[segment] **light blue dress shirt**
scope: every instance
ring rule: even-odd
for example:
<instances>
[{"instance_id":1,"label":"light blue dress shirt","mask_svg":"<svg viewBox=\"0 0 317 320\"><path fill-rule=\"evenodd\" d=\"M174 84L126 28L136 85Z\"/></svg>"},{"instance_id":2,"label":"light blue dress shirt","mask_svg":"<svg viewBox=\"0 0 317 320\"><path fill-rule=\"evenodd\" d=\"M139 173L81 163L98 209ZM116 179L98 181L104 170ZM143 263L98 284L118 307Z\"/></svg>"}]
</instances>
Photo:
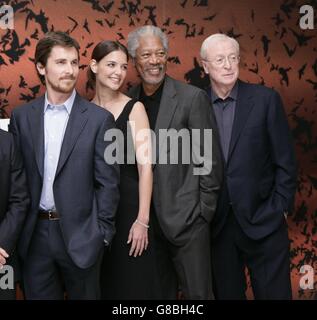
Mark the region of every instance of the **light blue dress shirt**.
<instances>
[{"instance_id":1,"label":"light blue dress shirt","mask_svg":"<svg viewBox=\"0 0 317 320\"><path fill-rule=\"evenodd\" d=\"M47 94L45 94L44 117L44 167L43 184L40 202L40 208L44 210L56 210L53 191L53 185L60 154L62 144L68 121L76 95L75 88L70 97L61 105L53 105L48 101Z\"/></svg>"}]
</instances>

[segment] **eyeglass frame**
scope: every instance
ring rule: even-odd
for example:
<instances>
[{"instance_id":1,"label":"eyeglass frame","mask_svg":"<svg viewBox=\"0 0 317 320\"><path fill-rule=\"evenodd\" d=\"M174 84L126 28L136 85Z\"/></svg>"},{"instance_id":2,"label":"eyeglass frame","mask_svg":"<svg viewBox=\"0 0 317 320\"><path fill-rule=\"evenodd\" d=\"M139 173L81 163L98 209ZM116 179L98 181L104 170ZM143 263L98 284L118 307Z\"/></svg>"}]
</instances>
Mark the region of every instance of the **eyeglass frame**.
<instances>
[{"instance_id":1,"label":"eyeglass frame","mask_svg":"<svg viewBox=\"0 0 317 320\"><path fill-rule=\"evenodd\" d=\"M229 65L237 65L240 61L240 55L230 54L232 55L225 56L221 56L211 61L211 60L206 59L202 59L203 61L212 63L214 66L218 67L222 67L224 66L226 61L227 61L231 64ZM218 63L215 61L218 59L220 59L218 58L223 59ZM236 58L236 60L234 61L231 60L231 58Z\"/></svg>"}]
</instances>

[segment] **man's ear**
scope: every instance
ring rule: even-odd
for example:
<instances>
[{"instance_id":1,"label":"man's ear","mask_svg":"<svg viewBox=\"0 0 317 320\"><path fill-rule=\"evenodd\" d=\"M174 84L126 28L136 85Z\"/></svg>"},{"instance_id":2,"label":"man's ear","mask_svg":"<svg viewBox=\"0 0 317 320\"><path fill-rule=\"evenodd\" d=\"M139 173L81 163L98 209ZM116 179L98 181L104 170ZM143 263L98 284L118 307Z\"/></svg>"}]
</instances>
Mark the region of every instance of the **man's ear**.
<instances>
[{"instance_id":1,"label":"man's ear","mask_svg":"<svg viewBox=\"0 0 317 320\"><path fill-rule=\"evenodd\" d=\"M36 65L37 71L38 71L40 75L45 76L45 67L41 64L43 63L38 62Z\"/></svg>"},{"instance_id":2,"label":"man's ear","mask_svg":"<svg viewBox=\"0 0 317 320\"><path fill-rule=\"evenodd\" d=\"M204 60L200 61L202 62L202 64L205 74L209 74L208 67L207 69L207 64Z\"/></svg>"},{"instance_id":3,"label":"man's ear","mask_svg":"<svg viewBox=\"0 0 317 320\"><path fill-rule=\"evenodd\" d=\"M89 64L91 71L96 74L97 72L98 67L97 62L95 59L92 59Z\"/></svg>"}]
</instances>

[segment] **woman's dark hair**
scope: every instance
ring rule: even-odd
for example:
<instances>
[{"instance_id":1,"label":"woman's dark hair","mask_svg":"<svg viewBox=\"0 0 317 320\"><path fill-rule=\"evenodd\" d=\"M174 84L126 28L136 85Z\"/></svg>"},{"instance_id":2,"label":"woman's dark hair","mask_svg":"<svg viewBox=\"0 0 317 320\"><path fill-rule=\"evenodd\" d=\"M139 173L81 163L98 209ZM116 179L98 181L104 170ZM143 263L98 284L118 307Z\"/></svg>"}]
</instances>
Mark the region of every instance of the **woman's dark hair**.
<instances>
[{"instance_id":1,"label":"woman's dark hair","mask_svg":"<svg viewBox=\"0 0 317 320\"><path fill-rule=\"evenodd\" d=\"M42 39L40 39L36 46L35 55L35 67L39 62L45 67L47 63L48 58L54 46L58 46L70 48L74 47L78 54L78 60L79 58L79 51L80 47L77 41L70 36L65 32L59 31L50 32L46 33ZM37 72L43 85L44 83L44 77Z\"/></svg>"},{"instance_id":2,"label":"woman's dark hair","mask_svg":"<svg viewBox=\"0 0 317 320\"><path fill-rule=\"evenodd\" d=\"M122 44L116 41L106 40L97 44L93 50L91 58L92 59L96 60L97 64L99 62L106 56L112 52L117 51L121 51L126 54L127 58L127 60L129 59L129 55L126 47ZM95 87L96 77L95 72L94 74L89 66L87 73L89 86L93 88Z\"/></svg>"}]
</instances>

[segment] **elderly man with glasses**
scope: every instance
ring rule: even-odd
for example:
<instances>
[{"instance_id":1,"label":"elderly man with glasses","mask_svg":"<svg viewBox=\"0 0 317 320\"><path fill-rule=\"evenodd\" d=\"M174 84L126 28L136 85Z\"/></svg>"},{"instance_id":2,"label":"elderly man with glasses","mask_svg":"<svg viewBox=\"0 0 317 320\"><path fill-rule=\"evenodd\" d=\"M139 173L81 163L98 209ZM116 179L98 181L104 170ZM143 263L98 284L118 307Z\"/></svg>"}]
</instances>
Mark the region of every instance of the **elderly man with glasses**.
<instances>
[{"instance_id":1,"label":"elderly man with glasses","mask_svg":"<svg viewBox=\"0 0 317 320\"><path fill-rule=\"evenodd\" d=\"M212 227L212 262L215 285L215 294L217 299L245 299L246 280L245 275L245 267L249 269L253 292L256 299L291 299L289 244L286 217L291 211L296 187L296 165L291 136L281 99L277 92L264 86L245 83L239 79L239 45L236 40L223 34L213 34L203 42L200 53L205 73L209 75L211 87L208 91L216 117L219 132L223 158L225 164L224 181Z\"/></svg>"}]
</instances>

